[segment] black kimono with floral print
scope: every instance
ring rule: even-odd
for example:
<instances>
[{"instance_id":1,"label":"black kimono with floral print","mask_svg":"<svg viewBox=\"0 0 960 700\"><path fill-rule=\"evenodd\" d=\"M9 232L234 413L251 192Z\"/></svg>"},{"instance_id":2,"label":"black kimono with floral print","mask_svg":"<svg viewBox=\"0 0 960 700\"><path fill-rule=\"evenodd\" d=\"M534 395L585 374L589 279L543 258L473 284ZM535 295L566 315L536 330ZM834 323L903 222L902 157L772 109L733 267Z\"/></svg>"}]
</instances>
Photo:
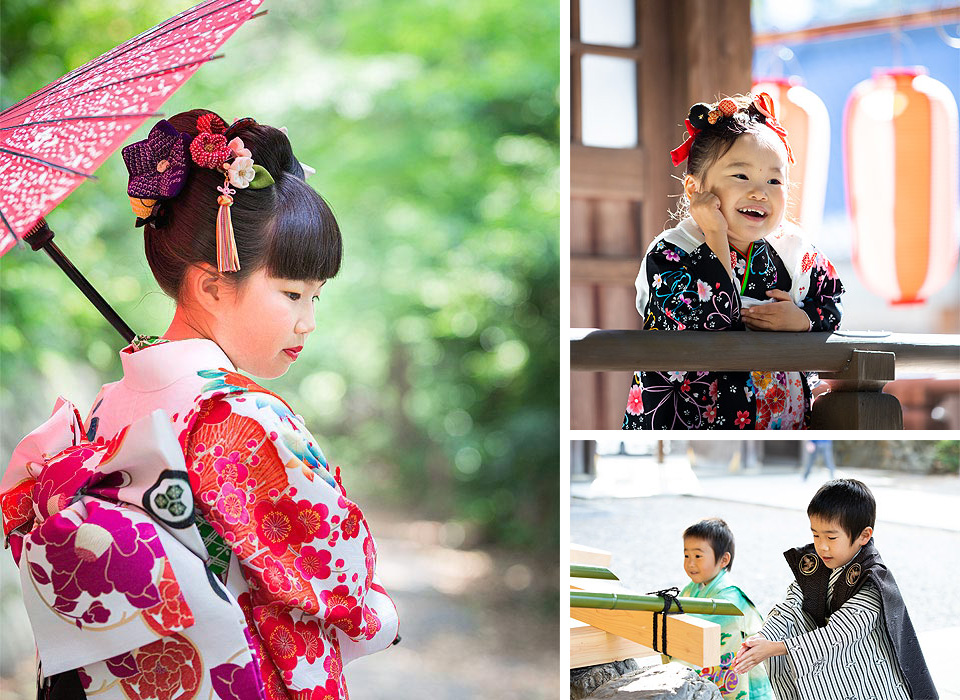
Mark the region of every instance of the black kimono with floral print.
<instances>
[{"instance_id":1,"label":"black kimono with floral print","mask_svg":"<svg viewBox=\"0 0 960 700\"><path fill-rule=\"evenodd\" d=\"M794 373L708 372L635 372L622 429L724 429L805 427L809 415L810 391L805 376ZM732 281L714 253L705 242L691 252L665 240L658 241L646 259L646 281L649 293L642 326L646 330L686 330L746 331L740 313L742 296L767 301L766 292L776 288L790 293L792 281L783 260L766 240L760 239L744 252L731 247L731 261L736 279ZM839 326L841 314L840 297L844 290L833 266L824 255L812 249L803 257L802 274L810 274L808 290L799 307L810 317L812 331L835 331ZM802 385L803 397L802 415L784 416L783 390L792 381L795 389Z\"/></svg>"}]
</instances>

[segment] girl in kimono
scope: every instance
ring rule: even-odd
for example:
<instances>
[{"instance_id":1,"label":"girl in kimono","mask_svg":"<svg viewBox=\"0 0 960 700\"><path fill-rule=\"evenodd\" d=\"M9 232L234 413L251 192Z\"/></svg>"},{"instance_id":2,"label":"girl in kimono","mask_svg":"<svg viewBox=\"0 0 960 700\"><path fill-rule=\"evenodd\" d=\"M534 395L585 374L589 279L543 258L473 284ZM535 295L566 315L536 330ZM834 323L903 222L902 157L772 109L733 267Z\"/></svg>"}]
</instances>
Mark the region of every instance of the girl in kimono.
<instances>
[{"instance_id":1,"label":"girl in kimono","mask_svg":"<svg viewBox=\"0 0 960 700\"><path fill-rule=\"evenodd\" d=\"M717 518L703 520L687 528L683 533L684 551L684 569L691 580L680 593L680 597L709 598L727 600L737 606L743 613L742 617L726 615L696 615L702 619L721 625L720 665L699 669L700 675L711 680L719 689L724 700L776 700L763 667L757 667L748 673L738 674L731 667L742 642L761 628L763 622L762 617L748 597L734 582L730 575L735 549L734 536L724 520Z\"/></svg>"},{"instance_id":2,"label":"girl in kimono","mask_svg":"<svg viewBox=\"0 0 960 700\"><path fill-rule=\"evenodd\" d=\"M764 92L754 97L725 98L715 105L697 104L691 108L686 124L690 136L672 155L675 166L687 159L678 226L661 233L648 248L637 278L637 305L645 330L774 331L831 331L839 328L843 287L831 262L804 239L795 226L783 220L788 189L789 165L793 160L785 130L775 120L772 98ZM808 425L811 395L806 375L796 372L657 372L641 371L634 374L622 428L628 429L801 429Z\"/></svg>"},{"instance_id":3,"label":"girl in kimono","mask_svg":"<svg viewBox=\"0 0 960 700\"><path fill-rule=\"evenodd\" d=\"M335 700L348 697L342 668L348 661L398 642L396 609L376 575L376 547L360 508L347 497L338 469L331 471L315 439L285 401L239 372L272 379L286 373L315 329L314 306L322 286L339 271L342 247L339 226L325 201L308 184L284 131L244 118L229 126L213 112L196 109L157 123L147 139L123 149L130 177L128 192L144 236L147 260L159 285L177 304L171 325L161 336L139 336L121 352L124 378L103 387L84 421L70 403L59 402L52 418L18 445L0 489L5 534L21 569L25 602L34 628L46 697L149 698L225 698L251 700Z\"/></svg>"}]
</instances>

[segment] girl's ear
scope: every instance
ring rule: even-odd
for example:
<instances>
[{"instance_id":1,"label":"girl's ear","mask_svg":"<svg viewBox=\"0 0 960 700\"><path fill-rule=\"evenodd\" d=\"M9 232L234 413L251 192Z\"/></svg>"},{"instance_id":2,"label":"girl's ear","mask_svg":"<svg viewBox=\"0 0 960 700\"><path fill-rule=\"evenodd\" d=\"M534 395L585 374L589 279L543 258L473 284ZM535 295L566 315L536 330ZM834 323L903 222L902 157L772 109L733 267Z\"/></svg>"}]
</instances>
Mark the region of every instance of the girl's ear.
<instances>
[{"instance_id":1,"label":"girl's ear","mask_svg":"<svg viewBox=\"0 0 960 700\"><path fill-rule=\"evenodd\" d=\"M223 277L213 266L206 263L202 263L189 266L186 272L185 289L190 299L210 314L215 314L222 299L225 286L225 281Z\"/></svg>"},{"instance_id":2,"label":"girl's ear","mask_svg":"<svg viewBox=\"0 0 960 700\"><path fill-rule=\"evenodd\" d=\"M699 184L693 175L687 174L684 178L684 192L688 199L692 199L692 196L700 191Z\"/></svg>"}]
</instances>

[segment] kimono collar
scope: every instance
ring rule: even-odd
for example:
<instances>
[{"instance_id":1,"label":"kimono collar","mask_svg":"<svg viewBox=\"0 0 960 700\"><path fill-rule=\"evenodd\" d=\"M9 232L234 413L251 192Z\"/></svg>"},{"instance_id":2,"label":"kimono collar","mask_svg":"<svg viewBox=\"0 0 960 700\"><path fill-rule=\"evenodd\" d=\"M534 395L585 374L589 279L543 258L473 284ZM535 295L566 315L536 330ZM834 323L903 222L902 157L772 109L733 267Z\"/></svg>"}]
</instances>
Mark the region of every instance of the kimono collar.
<instances>
[{"instance_id":1,"label":"kimono collar","mask_svg":"<svg viewBox=\"0 0 960 700\"><path fill-rule=\"evenodd\" d=\"M730 583L726 580L729 578L727 569L723 569L713 579L705 584L703 584L701 589L704 594L708 592L714 592L725 589Z\"/></svg>"},{"instance_id":2,"label":"kimono collar","mask_svg":"<svg viewBox=\"0 0 960 700\"><path fill-rule=\"evenodd\" d=\"M149 345L139 344L139 349L134 345L128 346L120 352L125 385L134 390L148 392L164 389L182 378L195 375L197 371L207 369L226 369L230 371L236 371L233 364L221 348L213 341L206 339L188 339L184 340L161 342Z\"/></svg>"}]
</instances>

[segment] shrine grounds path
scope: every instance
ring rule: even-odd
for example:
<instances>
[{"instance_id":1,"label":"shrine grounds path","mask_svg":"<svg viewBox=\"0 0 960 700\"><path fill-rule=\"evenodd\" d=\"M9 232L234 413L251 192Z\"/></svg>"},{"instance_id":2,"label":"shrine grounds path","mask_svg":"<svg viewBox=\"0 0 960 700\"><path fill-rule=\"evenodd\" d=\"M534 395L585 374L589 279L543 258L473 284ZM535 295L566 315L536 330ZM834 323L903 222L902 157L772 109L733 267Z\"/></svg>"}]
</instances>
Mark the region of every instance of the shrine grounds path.
<instances>
[{"instance_id":1,"label":"shrine grounds path","mask_svg":"<svg viewBox=\"0 0 960 700\"><path fill-rule=\"evenodd\" d=\"M571 542L612 551L611 568L627 587L641 594L689 582L683 570L682 530L705 516L725 518L737 539L733 574L764 616L783 596L791 579L782 551L811 541L805 509L813 493L828 476L824 468L815 469L808 482L802 482L798 472L727 475L695 474L682 459L658 468L650 458L606 457L599 460L599 478L591 485L575 482L571 487ZM922 476L841 467L836 475L861 479L872 489L878 502L878 519L875 534L876 545L897 580L942 699L960 700L960 683L954 670L960 627L960 596L955 595L960 577L960 480L955 476ZM631 494L635 497L615 498L612 494Z\"/></svg>"}]
</instances>

